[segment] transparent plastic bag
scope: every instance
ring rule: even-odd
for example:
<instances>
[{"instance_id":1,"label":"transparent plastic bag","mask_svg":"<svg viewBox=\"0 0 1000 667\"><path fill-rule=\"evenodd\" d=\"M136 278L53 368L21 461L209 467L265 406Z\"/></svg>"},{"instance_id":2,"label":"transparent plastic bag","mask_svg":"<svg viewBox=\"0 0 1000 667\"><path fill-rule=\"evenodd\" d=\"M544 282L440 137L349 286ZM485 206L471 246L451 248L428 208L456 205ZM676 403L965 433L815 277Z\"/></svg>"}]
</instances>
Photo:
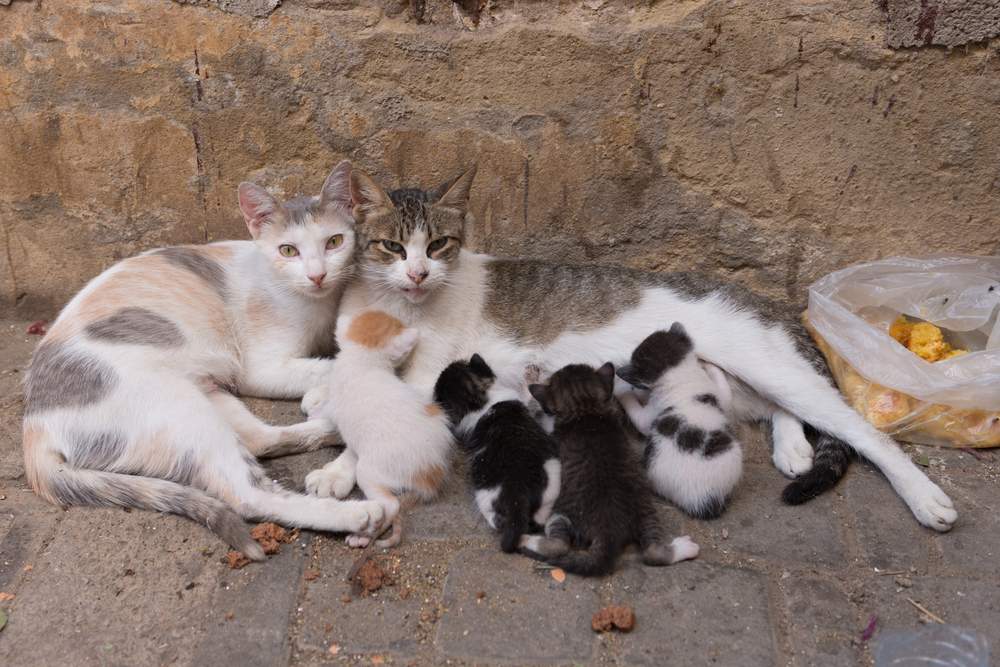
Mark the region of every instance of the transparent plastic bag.
<instances>
[{"instance_id":1,"label":"transparent plastic bag","mask_svg":"<svg viewBox=\"0 0 1000 667\"><path fill-rule=\"evenodd\" d=\"M805 323L831 366L832 374L850 403L878 428L905 440L921 443L979 447L1000 446L1000 257L951 256L924 258L894 258L856 265L824 277L811 286ZM931 363L918 356L889 336L889 327L900 314L932 323L943 330L947 344L970 351L965 355Z\"/></svg>"},{"instance_id":2,"label":"transparent plastic bag","mask_svg":"<svg viewBox=\"0 0 1000 667\"><path fill-rule=\"evenodd\" d=\"M988 640L981 634L976 631L948 625L932 625L916 631L900 631L887 633L878 642L874 657L876 667L919 667L930 665L945 667L990 667L990 648Z\"/></svg>"}]
</instances>

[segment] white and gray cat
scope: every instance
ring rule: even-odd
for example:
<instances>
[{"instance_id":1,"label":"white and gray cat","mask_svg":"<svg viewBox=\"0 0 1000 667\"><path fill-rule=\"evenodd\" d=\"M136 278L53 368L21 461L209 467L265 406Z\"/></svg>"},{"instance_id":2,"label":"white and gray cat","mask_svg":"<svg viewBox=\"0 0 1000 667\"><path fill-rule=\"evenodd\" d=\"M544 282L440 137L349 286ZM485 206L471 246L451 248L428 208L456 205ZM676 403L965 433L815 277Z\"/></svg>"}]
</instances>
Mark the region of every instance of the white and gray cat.
<instances>
[{"instance_id":1,"label":"white and gray cat","mask_svg":"<svg viewBox=\"0 0 1000 667\"><path fill-rule=\"evenodd\" d=\"M355 169L350 180L359 245L360 279L349 286L340 305L346 315L375 306L422 330L422 339L405 370L405 378L430 396L437 376L450 362L478 352L489 359L503 384L516 384L527 364L535 362L554 370L572 363L626 363L631 352L650 332L680 321L697 343L699 357L725 371L730 381L753 400L733 400L736 418L772 420L773 458L780 470L795 479L783 494L787 502L802 502L834 484L845 473L847 445L878 466L921 524L940 531L949 530L958 516L949 497L918 468L890 437L876 430L847 405L826 374L826 366L792 309L781 307L745 289L715 278L687 273L649 273L612 266L563 264L530 259L500 259L462 249L469 223L468 204L474 168L433 191L401 189L387 194L370 178ZM307 411L322 400L322 393L310 392L302 406ZM353 483L350 465L337 472Z\"/></svg>"},{"instance_id":2,"label":"white and gray cat","mask_svg":"<svg viewBox=\"0 0 1000 667\"><path fill-rule=\"evenodd\" d=\"M657 331L646 338L633 352L629 364L618 368L617 376L637 388L650 391L644 406L633 392L620 396L620 401L636 428L647 437L643 460L645 470L656 491L692 516L705 519L717 518L723 511L742 473L742 446L731 433L727 416L732 404L732 392L722 372L711 366L706 367L696 357L694 344L681 323L674 323L668 331Z\"/></svg>"},{"instance_id":3,"label":"white and gray cat","mask_svg":"<svg viewBox=\"0 0 1000 667\"><path fill-rule=\"evenodd\" d=\"M349 178L352 165L343 161L327 178L320 195L280 203L259 186L242 183L238 201L253 240L164 248L121 261L94 279L66 305L34 353L26 380L23 443L26 476L36 493L58 505L118 505L178 514L202 523L252 559L265 557L241 518L251 518L322 530L373 533L380 528L384 511L378 502L325 499L288 492L267 478L255 459L318 448L336 437L330 422L321 419L287 427L268 426L253 416L232 392L274 398L295 398L327 378L332 360L313 356L331 347L337 304L352 267L355 245Z\"/></svg>"}]
</instances>

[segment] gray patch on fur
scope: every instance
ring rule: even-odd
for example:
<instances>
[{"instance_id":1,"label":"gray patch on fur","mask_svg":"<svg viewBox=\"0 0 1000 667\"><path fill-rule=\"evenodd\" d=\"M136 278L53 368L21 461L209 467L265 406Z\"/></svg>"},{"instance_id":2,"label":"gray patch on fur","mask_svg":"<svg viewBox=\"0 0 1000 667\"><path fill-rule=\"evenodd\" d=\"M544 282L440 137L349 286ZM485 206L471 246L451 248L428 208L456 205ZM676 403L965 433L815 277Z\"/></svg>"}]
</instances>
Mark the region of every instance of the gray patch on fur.
<instances>
[{"instance_id":1,"label":"gray patch on fur","mask_svg":"<svg viewBox=\"0 0 1000 667\"><path fill-rule=\"evenodd\" d=\"M91 323L86 327L85 332L88 337L105 342L119 343L169 348L181 347L184 343L185 339L179 328L170 320L146 308L130 307L118 311L114 314Z\"/></svg>"},{"instance_id":2,"label":"gray patch on fur","mask_svg":"<svg viewBox=\"0 0 1000 667\"><path fill-rule=\"evenodd\" d=\"M34 352L25 384L25 414L29 415L51 409L87 406L104 399L117 384L117 376L112 368L93 356L74 350L59 342L43 341Z\"/></svg>"},{"instance_id":3,"label":"gray patch on fur","mask_svg":"<svg viewBox=\"0 0 1000 667\"><path fill-rule=\"evenodd\" d=\"M586 331L599 328L618 315L638 305L642 289L655 287L669 289L684 299L695 301L716 293L740 310L751 313L765 326L782 326L792 337L799 353L822 375L830 377L826 363L799 319L799 309L773 301L746 288L711 275L688 272L659 273L642 271L611 265L577 265L552 263L540 260L497 259L487 264L487 298L484 315L501 330L521 342L546 345L566 331Z\"/></svg>"},{"instance_id":4,"label":"gray patch on fur","mask_svg":"<svg viewBox=\"0 0 1000 667\"><path fill-rule=\"evenodd\" d=\"M210 285L224 301L228 295L228 288L225 269L219 262L192 248L180 246L158 249L154 254L162 256L170 262L193 273Z\"/></svg>"},{"instance_id":5,"label":"gray patch on fur","mask_svg":"<svg viewBox=\"0 0 1000 667\"><path fill-rule=\"evenodd\" d=\"M299 196L284 202L283 207L287 215L288 223L292 225L305 225L314 221L320 210L320 198L313 196Z\"/></svg>"},{"instance_id":6,"label":"gray patch on fur","mask_svg":"<svg viewBox=\"0 0 1000 667\"><path fill-rule=\"evenodd\" d=\"M122 457L127 447L128 442L124 434L118 431L109 430L95 433L75 434L72 440L73 449L67 458L67 463L73 467L87 469L104 470L109 468Z\"/></svg>"}]
</instances>

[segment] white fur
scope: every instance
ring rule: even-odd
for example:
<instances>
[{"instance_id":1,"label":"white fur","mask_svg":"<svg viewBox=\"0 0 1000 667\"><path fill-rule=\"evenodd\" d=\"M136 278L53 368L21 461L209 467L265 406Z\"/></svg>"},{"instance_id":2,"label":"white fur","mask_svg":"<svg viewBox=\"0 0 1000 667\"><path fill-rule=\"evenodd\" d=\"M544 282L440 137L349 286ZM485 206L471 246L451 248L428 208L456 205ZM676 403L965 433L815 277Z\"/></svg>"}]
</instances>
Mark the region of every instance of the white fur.
<instances>
[{"instance_id":1,"label":"white fur","mask_svg":"<svg viewBox=\"0 0 1000 667\"><path fill-rule=\"evenodd\" d=\"M407 357L417 342L418 331L407 327L381 348L369 349L345 337L340 341L341 349L335 360L328 384L328 400L318 412L336 424L349 452L307 476L306 484L308 492L322 495L343 493L353 475L365 496L382 504L387 522L394 525L393 537L379 544L389 547L398 542L400 505L396 494L414 490L415 477L434 468L446 469L453 439L446 416L439 410L436 415L428 413L428 400L396 376L395 367ZM353 546L366 546L367 540L352 535L347 542ZM350 321L343 319L341 330L346 331Z\"/></svg>"},{"instance_id":2,"label":"white fur","mask_svg":"<svg viewBox=\"0 0 1000 667\"><path fill-rule=\"evenodd\" d=\"M758 407L770 401L800 419L847 442L881 470L921 523L937 530L949 530L958 517L948 496L919 470L890 437L877 431L845 403L838 391L795 352L793 339L779 328L762 325L756 317L718 295L690 301L664 288L646 288L638 305L598 329L565 333L545 346L522 346L500 334L484 317L485 265L491 258L463 251L449 278L417 307L394 293L363 281L349 287L342 303L343 313L351 313L374 303L422 330L423 340L406 371L406 379L430 398L437 375L450 361L478 352L488 359L498 375L519 376L528 363L538 363L551 370L569 363L626 363L629 354L650 332L679 320L697 344L698 355L762 396L764 400L750 402ZM734 410L745 405L734 398Z\"/></svg>"},{"instance_id":3,"label":"white fur","mask_svg":"<svg viewBox=\"0 0 1000 667\"><path fill-rule=\"evenodd\" d=\"M547 476L546 488L543 492L540 505L533 518L534 522L540 525L544 525L552 513L554 505L559 495L561 480L561 464L558 458L553 458L546 461L543 466Z\"/></svg>"},{"instance_id":4,"label":"white fur","mask_svg":"<svg viewBox=\"0 0 1000 667\"><path fill-rule=\"evenodd\" d=\"M476 504L482 514L491 528L496 530L496 514L494 504L499 495L502 487L498 485L492 488L477 490L474 495Z\"/></svg>"},{"instance_id":5,"label":"white fur","mask_svg":"<svg viewBox=\"0 0 1000 667\"><path fill-rule=\"evenodd\" d=\"M673 558L672 563L696 558L700 552L699 545L694 542L689 536L685 535L673 539L671 545L673 552Z\"/></svg>"}]
</instances>

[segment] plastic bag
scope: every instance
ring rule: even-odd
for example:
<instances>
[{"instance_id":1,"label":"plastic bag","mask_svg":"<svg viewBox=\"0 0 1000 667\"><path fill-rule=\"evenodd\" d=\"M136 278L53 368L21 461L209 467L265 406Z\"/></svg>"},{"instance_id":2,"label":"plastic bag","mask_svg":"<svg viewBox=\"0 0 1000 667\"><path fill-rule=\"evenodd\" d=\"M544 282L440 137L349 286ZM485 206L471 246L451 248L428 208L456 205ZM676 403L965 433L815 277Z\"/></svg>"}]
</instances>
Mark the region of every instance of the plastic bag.
<instances>
[{"instance_id":1,"label":"plastic bag","mask_svg":"<svg viewBox=\"0 0 1000 667\"><path fill-rule=\"evenodd\" d=\"M874 656L876 667L923 667L927 665L935 665L945 667L990 667L990 642L980 633L973 630L947 625L932 625L916 631L900 631L887 633L879 640Z\"/></svg>"},{"instance_id":2,"label":"plastic bag","mask_svg":"<svg viewBox=\"0 0 1000 667\"><path fill-rule=\"evenodd\" d=\"M806 324L829 363L833 376L850 403L878 428L899 438L919 443L986 447L1000 444L1000 257L951 256L926 258L894 258L855 265L822 278L810 287ZM954 347L970 350L968 354L930 364L890 337L889 326L901 314L932 323L945 331L945 340Z\"/></svg>"}]
</instances>

